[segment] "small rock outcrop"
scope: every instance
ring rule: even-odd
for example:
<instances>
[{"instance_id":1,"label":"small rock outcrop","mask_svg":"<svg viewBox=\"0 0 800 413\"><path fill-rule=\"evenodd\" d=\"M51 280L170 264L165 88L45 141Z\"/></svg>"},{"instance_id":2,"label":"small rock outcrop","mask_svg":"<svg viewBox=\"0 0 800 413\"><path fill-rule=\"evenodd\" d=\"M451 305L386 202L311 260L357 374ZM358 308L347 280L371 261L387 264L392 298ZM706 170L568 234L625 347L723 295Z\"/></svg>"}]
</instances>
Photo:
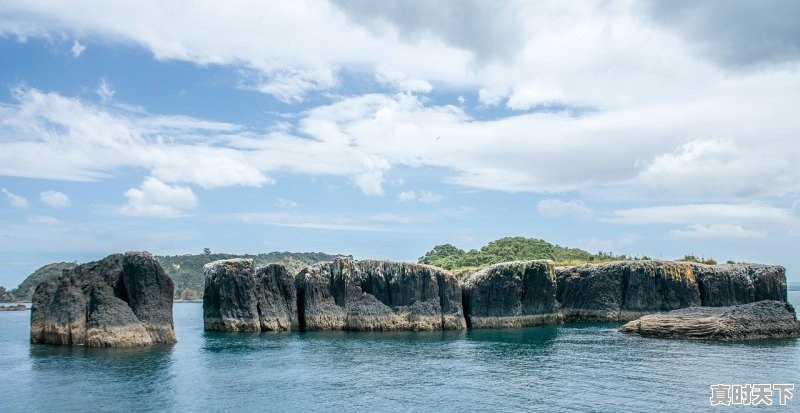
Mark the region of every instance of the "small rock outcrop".
<instances>
[{"instance_id":1,"label":"small rock outcrop","mask_svg":"<svg viewBox=\"0 0 800 413\"><path fill-rule=\"evenodd\" d=\"M0 305L0 311L23 311L28 310L28 307L23 304L19 304L17 305L10 305L8 306Z\"/></svg>"},{"instance_id":2,"label":"small rock outcrop","mask_svg":"<svg viewBox=\"0 0 800 413\"><path fill-rule=\"evenodd\" d=\"M209 263L204 266L205 282L203 301L204 324L205 330L226 331L286 331L298 328L298 322L294 278L282 264L271 264L256 270L253 259L230 259Z\"/></svg>"},{"instance_id":3,"label":"small rock outcrop","mask_svg":"<svg viewBox=\"0 0 800 413\"><path fill-rule=\"evenodd\" d=\"M464 304L467 320L471 328L496 328L533 326L547 324L557 324L564 321L556 297L557 288L555 272L551 261L528 261L497 264L469 275L464 279Z\"/></svg>"},{"instance_id":4,"label":"small rock outcrop","mask_svg":"<svg viewBox=\"0 0 800 413\"><path fill-rule=\"evenodd\" d=\"M794 308L789 303L770 300L733 306L719 307L694 307L676 310L665 313L647 315L623 325L619 330L624 333L630 333L648 337L682 339L733 340L743 340L800 337L800 322L798 322Z\"/></svg>"},{"instance_id":5,"label":"small rock outcrop","mask_svg":"<svg viewBox=\"0 0 800 413\"><path fill-rule=\"evenodd\" d=\"M30 338L33 343L68 345L84 345L94 347L120 347L175 343L172 310L173 283L150 253L144 252L128 252L124 254L115 254L96 262L87 263L65 271L60 277L47 280L37 286L32 298Z\"/></svg>"},{"instance_id":6,"label":"small rock outcrop","mask_svg":"<svg viewBox=\"0 0 800 413\"><path fill-rule=\"evenodd\" d=\"M428 265L371 260L357 261L346 258L338 258L331 262L318 264L302 270L296 277L298 307L302 328L309 330L418 330L465 329L466 325L461 304L461 287L456 277L448 271Z\"/></svg>"}]
</instances>

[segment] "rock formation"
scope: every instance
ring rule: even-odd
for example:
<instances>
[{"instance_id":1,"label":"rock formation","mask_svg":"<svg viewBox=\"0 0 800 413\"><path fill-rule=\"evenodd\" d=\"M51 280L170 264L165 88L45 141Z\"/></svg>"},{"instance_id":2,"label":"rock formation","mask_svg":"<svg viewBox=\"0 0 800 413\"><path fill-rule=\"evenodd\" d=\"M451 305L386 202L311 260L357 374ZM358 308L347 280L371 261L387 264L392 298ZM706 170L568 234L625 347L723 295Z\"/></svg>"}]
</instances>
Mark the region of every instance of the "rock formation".
<instances>
[{"instance_id":1,"label":"rock formation","mask_svg":"<svg viewBox=\"0 0 800 413\"><path fill-rule=\"evenodd\" d=\"M628 261L571 267L556 267L558 283L558 299L567 320L573 322L586 322L624 321L637 318L644 314L687 307L701 304L700 295L692 264L657 261Z\"/></svg>"},{"instance_id":2,"label":"rock formation","mask_svg":"<svg viewBox=\"0 0 800 413\"><path fill-rule=\"evenodd\" d=\"M676 310L665 313L647 315L623 325L619 330L624 333L632 333L647 337L689 339L730 340L741 340L796 337L800 336L800 323L791 304L772 300L766 300L753 303L722 307L694 307Z\"/></svg>"},{"instance_id":3,"label":"rock formation","mask_svg":"<svg viewBox=\"0 0 800 413\"><path fill-rule=\"evenodd\" d=\"M529 261L497 264L467 276L464 282L464 305L470 327L477 328L521 327L561 323L563 318L556 297L556 278L552 261Z\"/></svg>"},{"instance_id":4,"label":"rock formation","mask_svg":"<svg viewBox=\"0 0 800 413\"><path fill-rule=\"evenodd\" d=\"M453 274L440 268L426 265L372 260L356 261L345 258L338 258L331 262L318 264L304 269L297 275L296 280L301 327L308 330L418 330L465 329L466 325L461 304L461 286Z\"/></svg>"},{"instance_id":5,"label":"rock formation","mask_svg":"<svg viewBox=\"0 0 800 413\"><path fill-rule=\"evenodd\" d=\"M294 278L283 265L271 264L256 271L253 259L230 259L212 262L204 266L205 286L203 300L204 326L206 330L229 331L284 331L298 328L298 324Z\"/></svg>"},{"instance_id":6,"label":"rock formation","mask_svg":"<svg viewBox=\"0 0 800 413\"><path fill-rule=\"evenodd\" d=\"M471 327L512 327L565 322L615 322L632 320L646 314L695 306L716 306L748 303L764 300L786 301L785 269L779 266L753 265L748 264L716 265L661 261L630 261L555 268L549 260L498 264L469 275L464 279L464 303L467 320Z\"/></svg>"},{"instance_id":7,"label":"rock formation","mask_svg":"<svg viewBox=\"0 0 800 413\"><path fill-rule=\"evenodd\" d=\"M30 335L33 343L69 345L85 345L93 347L118 347L176 343L173 325L172 310L173 282L164 272L152 255L146 252L129 252L124 254L115 254L96 262L87 263L65 271L60 277L46 280L37 286L32 298L31 327Z\"/></svg>"}]
</instances>

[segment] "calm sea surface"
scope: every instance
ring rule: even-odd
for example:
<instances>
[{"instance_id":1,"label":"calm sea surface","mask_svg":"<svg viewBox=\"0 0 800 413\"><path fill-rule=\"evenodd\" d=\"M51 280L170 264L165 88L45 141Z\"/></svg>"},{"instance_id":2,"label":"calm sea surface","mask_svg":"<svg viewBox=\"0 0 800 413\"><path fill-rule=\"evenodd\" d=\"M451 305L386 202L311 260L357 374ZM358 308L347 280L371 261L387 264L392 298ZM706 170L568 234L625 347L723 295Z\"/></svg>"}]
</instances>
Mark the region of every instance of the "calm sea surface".
<instances>
[{"instance_id":1,"label":"calm sea surface","mask_svg":"<svg viewBox=\"0 0 800 413\"><path fill-rule=\"evenodd\" d=\"M501 330L476 330L465 332L397 333L316 332L275 334L211 333L203 332L201 303L174 304L175 326L179 341L178 345L132 350L65 348L28 344L29 312L0 312L0 412L35 411L49 412L94 411L439 411L450 412L493 411L630 411L645 412L678 411L748 411L742 407L708 407L709 383L794 383L799 390L786 407L772 406L769 411L800 411L800 339L725 344L721 343L646 339L619 334L615 323ZM790 292L790 300L800 309L800 292Z\"/></svg>"}]
</instances>

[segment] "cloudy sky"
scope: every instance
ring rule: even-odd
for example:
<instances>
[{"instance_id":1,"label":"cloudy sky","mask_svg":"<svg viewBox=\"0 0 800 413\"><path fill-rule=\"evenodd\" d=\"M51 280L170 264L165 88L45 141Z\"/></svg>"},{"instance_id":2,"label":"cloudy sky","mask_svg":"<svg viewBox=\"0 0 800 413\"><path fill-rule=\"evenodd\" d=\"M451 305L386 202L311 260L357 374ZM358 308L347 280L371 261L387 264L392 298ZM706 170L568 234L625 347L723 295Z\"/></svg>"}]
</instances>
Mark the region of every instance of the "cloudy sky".
<instances>
[{"instance_id":1,"label":"cloudy sky","mask_svg":"<svg viewBox=\"0 0 800 413\"><path fill-rule=\"evenodd\" d=\"M502 236L525 236L597 251L675 259L684 255L784 264L792 281L800 281L800 5L795 1L589 1L573 2L425 1L108 1L2 0L0 10L0 284L12 288L37 266L57 260L84 261L119 251L146 249L159 254L200 253L205 246L217 252L316 251L412 261L436 244L447 243L470 249Z\"/></svg>"}]
</instances>

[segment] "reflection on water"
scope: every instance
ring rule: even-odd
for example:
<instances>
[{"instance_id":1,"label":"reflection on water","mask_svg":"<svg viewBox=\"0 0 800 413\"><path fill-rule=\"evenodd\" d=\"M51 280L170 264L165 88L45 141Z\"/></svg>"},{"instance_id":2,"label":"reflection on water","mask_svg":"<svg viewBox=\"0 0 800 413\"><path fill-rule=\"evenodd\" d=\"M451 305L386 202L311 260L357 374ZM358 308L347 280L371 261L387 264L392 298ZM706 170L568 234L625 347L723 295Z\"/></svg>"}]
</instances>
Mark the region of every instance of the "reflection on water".
<instances>
[{"instance_id":1,"label":"reflection on water","mask_svg":"<svg viewBox=\"0 0 800 413\"><path fill-rule=\"evenodd\" d=\"M28 343L29 313L0 313L0 412L13 411L354 411L576 411L714 411L708 405L708 385L714 383L800 383L800 339L730 343L658 340L618 334L618 324L592 324L513 329L430 332L386 332L224 333L203 331L201 304L178 304L174 305L177 345L127 349L102 349L32 345ZM798 300L800 293L793 292L790 299ZM800 407L799 399L790 401Z\"/></svg>"}]
</instances>

